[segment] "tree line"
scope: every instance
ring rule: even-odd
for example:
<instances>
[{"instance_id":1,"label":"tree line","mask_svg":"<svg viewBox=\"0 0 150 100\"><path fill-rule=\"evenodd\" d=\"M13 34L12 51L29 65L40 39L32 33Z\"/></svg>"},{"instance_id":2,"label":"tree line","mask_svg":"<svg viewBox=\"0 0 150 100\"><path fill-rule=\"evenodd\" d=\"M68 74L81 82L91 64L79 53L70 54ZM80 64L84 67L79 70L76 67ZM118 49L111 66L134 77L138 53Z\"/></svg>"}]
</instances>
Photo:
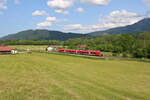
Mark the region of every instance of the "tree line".
<instances>
[{"instance_id":1,"label":"tree line","mask_svg":"<svg viewBox=\"0 0 150 100\"><path fill-rule=\"evenodd\" d=\"M62 42L55 40L37 40L33 39L35 40L1 40L0 43L2 45L63 45L61 44Z\"/></svg>"}]
</instances>

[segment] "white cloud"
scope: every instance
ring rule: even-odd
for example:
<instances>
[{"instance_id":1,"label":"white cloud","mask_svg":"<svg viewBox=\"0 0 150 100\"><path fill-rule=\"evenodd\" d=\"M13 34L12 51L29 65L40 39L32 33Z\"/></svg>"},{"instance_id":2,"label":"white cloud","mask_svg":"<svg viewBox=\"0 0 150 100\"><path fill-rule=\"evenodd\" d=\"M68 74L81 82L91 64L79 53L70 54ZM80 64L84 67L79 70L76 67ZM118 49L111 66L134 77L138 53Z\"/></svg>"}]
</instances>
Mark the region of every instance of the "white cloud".
<instances>
[{"instance_id":1,"label":"white cloud","mask_svg":"<svg viewBox=\"0 0 150 100\"><path fill-rule=\"evenodd\" d=\"M122 10L122 11L117 10L112 12L109 14L110 15L100 19L100 23L102 24L103 28L110 28L124 26L136 23L137 22L142 19L144 18L140 16L136 13L132 12L127 12L126 10Z\"/></svg>"},{"instance_id":2,"label":"white cloud","mask_svg":"<svg viewBox=\"0 0 150 100\"><path fill-rule=\"evenodd\" d=\"M4 9L5 10L9 8L6 6L6 4L7 0L0 0L0 9Z\"/></svg>"},{"instance_id":3,"label":"white cloud","mask_svg":"<svg viewBox=\"0 0 150 100\"><path fill-rule=\"evenodd\" d=\"M100 5L100 6L104 5L108 5L109 4L111 0L80 0L81 3L92 5Z\"/></svg>"},{"instance_id":4,"label":"white cloud","mask_svg":"<svg viewBox=\"0 0 150 100\"><path fill-rule=\"evenodd\" d=\"M65 30L73 30L82 29L83 26L80 24L74 24L70 25L67 25L62 28Z\"/></svg>"},{"instance_id":5,"label":"white cloud","mask_svg":"<svg viewBox=\"0 0 150 100\"><path fill-rule=\"evenodd\" d=\"M76 11L80 13L83 13L84 11L84 9L82 8L77 8Z\"/></svg>"},{"instance_id":6,"label":"white cloud","mask_svg":"<svg viewBox=\"0 0 150 100\"><path fill-rule=\"evenodd\" d=\"M52 23L47 21L43 22L37 24L37 28L45 27L49 27L52 26Z\"/></svg>"},{"instance_id":7,"label":"white cloud","mask_svg":"<svg viewBox=\"0 0 150 100\"><path fill-rule=\"evenodd\" d=\"M55 13L60 14L65 14L63 15L69 14L69 12L65 10L68 8L72 7L73 5L73 1L71 0L52 0L47 2L48 6L54 9Z\"/></svg>"},{"instance_id":8,"label":"white cloud","mask_svg":"<svg viewBox=\"0 0 150 100\"><path fill-rule=\"evenodd\" d=\"M37 26L36 24L37 28L48 27L52 26L52 22L56 22L57 21L56 17L52 17L51 16L47 17L45 21L37 24Z\"/></svg>"},{"instance_id":9,"label":"white cloud","mask_svg":"<svg viewBox=\"0 0 150 100\"><path fill-rule=\"evenodd\" d=\"M72 32L85 33L91 32L93 29L91 28L95 28L94 25L88 26L84 26L81 24L73 24L69 25L66 25L62 27L63 30ZM96 25L95 24L95 26L96 26Z\"/></svg>"},{"instance_id":10,"label":"white cloud","mask_svg":"<svg viewBox=\"0 0 150 100\"><path fill-rule=\"evenodd\" d=\"M48 15L46 11L41 11L37 10L33 12L32 15L35 16L39 16Z\"/></svg>"},{"instance_id":11,"label":"white cloud","mask_svg":"<svg viewBox=\"0 0 150 100\"><path fill-rule=\"evenodd\" d=\"M73 1L71 0L50 0L52 1L48 1L48 3L47 3L49 7L56 9L65 9L73 6Z\"/></svg>"},{"instance_id":12,"label":"white cloud","mask_svg":"<svg viewBox=\"0 0 150 100\"><path fill-rule=\"evenodd\" d=\"M50 22L58 20L55 18L57 17L48 17L47 16L46 21L50 21Z\"/></svg>"},{"instance_id":13,"label":"white cloud","mask_svg":"<svg viewBox=\"0 0 150 100\"><path fill-rule=\"evenodd\" d=\"M69 12L61 9L57 9L56 8L55 13L60 14L64 14L65 15L69 14Z\"/></svg>"},{"instance_id":14,"label":"white cloud","mask_svg":"<svg viewBox=\"0 0 150 100\"><path fill-rule=\"evenodd\" d=\"M94 25L92 25L84 26L80 24L68 25L64 26L63 29L67 31L78 32L86 33L89 32L103 30L111 28L124 26L133 24L139 21L145 17L142 17L137 14L132 12L128 12L125 10L120 11L116 10L118 11L113 11L107 16L99 19L99 23Z\"/></svg>"}]
</instances>

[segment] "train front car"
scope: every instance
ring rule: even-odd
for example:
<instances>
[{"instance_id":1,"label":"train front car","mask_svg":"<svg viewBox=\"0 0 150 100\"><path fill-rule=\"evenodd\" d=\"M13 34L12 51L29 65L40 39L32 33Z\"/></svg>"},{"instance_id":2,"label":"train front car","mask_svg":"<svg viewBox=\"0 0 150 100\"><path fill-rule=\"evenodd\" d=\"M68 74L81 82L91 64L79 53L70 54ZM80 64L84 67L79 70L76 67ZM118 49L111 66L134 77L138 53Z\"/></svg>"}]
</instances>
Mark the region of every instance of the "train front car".
<instances>
[{"instance_id":1,"label":"train front car","mask_svg":"<svg viewBox=\"0 0 150 100\"><path fill-rule=\"evenodd\" d=\"M65 49L58 49L58 52L61 53L65 53Z\"/></svg>"},{"instance_id":2,"label":"train front car","mask_svg":"<svg viewBox=\"0 0 150 100\"><path fill-rule=\"evenodd\" d=\"M97 57L98 56L103 56L102 52L100 51L95 51Z\"/></svg>"},{"instance_id":3,"label":"train front car","mask_svg":"<svg viewBox=\"0 0 150 100\"><path fill-rule=\"evenodd\" d=\"M89 51L89 55L94 56L103 56L103 54L99 51Z\"/></svg>"}]
</instances>

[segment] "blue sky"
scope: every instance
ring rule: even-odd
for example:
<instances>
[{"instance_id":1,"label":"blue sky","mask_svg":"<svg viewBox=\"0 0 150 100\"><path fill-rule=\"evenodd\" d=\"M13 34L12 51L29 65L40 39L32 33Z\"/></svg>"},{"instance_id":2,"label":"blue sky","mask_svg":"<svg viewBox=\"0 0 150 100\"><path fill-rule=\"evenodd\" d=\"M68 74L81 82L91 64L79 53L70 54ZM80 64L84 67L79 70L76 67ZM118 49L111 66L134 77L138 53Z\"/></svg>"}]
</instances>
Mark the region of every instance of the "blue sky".
<instances>
[{"instance_id":1,"label":"blue sky","mask_svg":"<svg viewBox=\"0 0 150 100\"><path fill-rule=\"evenodd\" d=\"M135 23L140 20L146 17L150 16L149 10L150 4L150 0L0 0L0 36L3 36L25 30L30 29L42 29L57 30L67 32L72 32L87 33L89 32L103 30L115 27L128 25L131 24Z\"/></svg>"}]
</instances>

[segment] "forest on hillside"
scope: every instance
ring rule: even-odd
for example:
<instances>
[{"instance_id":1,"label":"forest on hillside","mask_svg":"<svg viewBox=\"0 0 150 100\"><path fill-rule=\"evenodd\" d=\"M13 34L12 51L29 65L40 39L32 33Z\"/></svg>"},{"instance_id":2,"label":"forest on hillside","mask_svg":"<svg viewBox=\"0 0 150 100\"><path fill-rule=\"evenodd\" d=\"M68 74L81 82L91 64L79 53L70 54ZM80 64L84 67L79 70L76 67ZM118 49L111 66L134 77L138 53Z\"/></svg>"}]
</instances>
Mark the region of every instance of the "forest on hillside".
<instances>
[{"instance_id":1,"label":"forest on hillside","mask_svg":"<svg viewBox=\"0 0 150 100\"><path fill-rule=\"evenodd\" d=\"M133 57L140 58L144 57L146 58L150 58L150 32L143 32L145 33L137 34L127 34L111 35L107 35L99 37L88 38L82 39L84 38L75 39L71 39L66 41L65 40L63 44L69 48L75 49L77 45L81 44L85 44L88 45L87 50L100 50L106 52L112 52L115 56L119 55L121 52L125 58L128 54L129 54L133 56Z\"/></svg>"},{"instance_id":2,"label":"forest on hillside","mask_svg":"<svg viewBox=\"0 0 150 100\"><path fill-rule=\"evenodd\" d=\"M66 47L70 49L77 49L77 46L83 44L88 46L84 49L91 50L100 50L106 52L112 52L114 56L117 55L121 54L125 57L129 56L127 55L132 55L132 57L140 58L144 57L145 58L150 58L150 32L142 32L144 33L136 34L127 34L111 35L107 35L96 37L88 37L82 38L70 39L65 41L49 40L1 40L0 43L2 45L60 45Z\"/></svg>"}]
</instances>

